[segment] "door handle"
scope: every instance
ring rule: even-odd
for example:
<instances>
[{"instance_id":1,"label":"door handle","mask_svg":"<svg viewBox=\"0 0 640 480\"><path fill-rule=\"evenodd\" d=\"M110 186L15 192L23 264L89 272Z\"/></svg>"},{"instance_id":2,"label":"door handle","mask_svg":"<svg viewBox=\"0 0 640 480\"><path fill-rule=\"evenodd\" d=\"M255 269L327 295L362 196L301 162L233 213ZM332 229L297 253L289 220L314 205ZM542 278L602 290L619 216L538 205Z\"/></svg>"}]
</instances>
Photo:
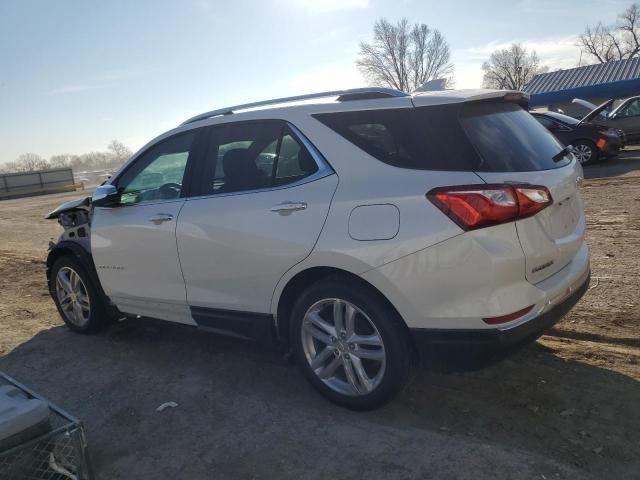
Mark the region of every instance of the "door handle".
<instances>
[{"instance_id":1,"label":"door handle","mask_svg":"<svg viewBox=\"0 0 640 480\"><path fill-rule=\"evenodd\" d=\"M174 218L172 214L160 213L151 216L147 220L157 225L159 225L164 222L166 221L170 221Z\"/></svg>"},{"instance_id":2,"label":"door handle","mask_svg":"<svg viewBox=\"0 0 640 480\"><path fill-rule=\"evenodd\" d=\"M284 202L274 206L269 211L279 213L282 215L287 215L295 211L302 210L307 210L307 203L303 202Z\"/></svg>"}]
</instances>

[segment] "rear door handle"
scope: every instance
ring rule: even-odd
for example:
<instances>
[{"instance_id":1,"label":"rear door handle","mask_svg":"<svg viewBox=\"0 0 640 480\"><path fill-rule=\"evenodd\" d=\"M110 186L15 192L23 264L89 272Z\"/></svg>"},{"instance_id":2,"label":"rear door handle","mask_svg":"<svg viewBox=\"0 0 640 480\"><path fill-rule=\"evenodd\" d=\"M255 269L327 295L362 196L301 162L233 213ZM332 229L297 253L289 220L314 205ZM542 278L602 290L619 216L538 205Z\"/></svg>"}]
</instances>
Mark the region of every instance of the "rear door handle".
<instances>
[{"instance_id":1,"label":"rear door handle","mask_svg":"<svg viewBox=\"0 0 640 480\"><path fill-rule=\"evenodd\" d=\"M286 215L299 210L307 210L307 203L303 202L284 202L282 203L271 207L270 211L279 213L283 215Z\"/></svg>"},{"instance_id":2,"label":"rear door handle","mask_svg":"<svg viewBox=\"0 0 640 480\"><path fill-rule=\"evenodd\" d=\"M172 214L162 213L158 213L148 218L148 222L149 221L157 225L159 225L164 222L173 220L173 218L174 218Z\"/></svg>"}]
</instances>

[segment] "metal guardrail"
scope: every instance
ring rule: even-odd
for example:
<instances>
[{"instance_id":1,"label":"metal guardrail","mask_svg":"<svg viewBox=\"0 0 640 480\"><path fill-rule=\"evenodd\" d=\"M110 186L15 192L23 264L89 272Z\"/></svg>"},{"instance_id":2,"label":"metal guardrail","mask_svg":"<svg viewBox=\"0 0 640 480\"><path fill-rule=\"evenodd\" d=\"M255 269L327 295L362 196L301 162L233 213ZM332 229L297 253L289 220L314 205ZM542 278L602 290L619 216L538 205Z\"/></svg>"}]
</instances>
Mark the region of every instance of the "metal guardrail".
<instances>
[{"instance_id":1,"label":"metal guardrail","mask_svg":"<svg viewBox=\"0 0 640 480\"><path fill-rule=\"evenodd\" d=\"M42 170L38 171L13 173L0 175L0 199L16 198L41 194L62 192L75 190L76 186L74 179L72 168L62 168L60 169Z\"/></svg>"}]
</instances>

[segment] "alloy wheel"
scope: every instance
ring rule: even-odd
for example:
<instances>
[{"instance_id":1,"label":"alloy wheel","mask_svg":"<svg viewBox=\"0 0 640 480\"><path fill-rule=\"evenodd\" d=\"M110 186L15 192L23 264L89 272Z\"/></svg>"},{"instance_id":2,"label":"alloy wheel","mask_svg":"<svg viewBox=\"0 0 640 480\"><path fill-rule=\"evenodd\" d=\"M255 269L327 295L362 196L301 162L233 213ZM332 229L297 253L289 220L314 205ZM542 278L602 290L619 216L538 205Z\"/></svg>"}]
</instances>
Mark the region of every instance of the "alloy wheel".
<instances>
[{"instance_id":1,"label":"alloy wheel","mask_svg":"<svg viewBox=\"0 0 640 480\"><path fill-rule=\"evenodd\" d=\"M304 316L301 331L303 349L307 361L315 375L327 386L338 393L349 396L363 396L375 390L382 380L386 365L386 354L383 340L378 330L369 317L355 305L342 299L332 298L318 301L309 308Z\"/></svg>"},{"instance_id":2,"label":"alloy wheel","mask_svg":"<svg viewBox=\"0 0 640 480\"><path fill-rule=\"evenodd\" d=\"M84 327L88 321L90 316L90 299L86 287L78 273L70 267L61 267L56 276L56 293L59 304L67 320L79 327Z\"/></svg>"},{"instance_id":3,"label":"alloy wheel","mask_svg":"<svg viewBox=\"0 0 640 480\"><path fill-rule=\"evenodd\" d=\"M579 144L574 147L574 153L577 158L580 164L584 164L590 161L593 153L591 148L585 144Z\"/></svg>"}]
</instances>

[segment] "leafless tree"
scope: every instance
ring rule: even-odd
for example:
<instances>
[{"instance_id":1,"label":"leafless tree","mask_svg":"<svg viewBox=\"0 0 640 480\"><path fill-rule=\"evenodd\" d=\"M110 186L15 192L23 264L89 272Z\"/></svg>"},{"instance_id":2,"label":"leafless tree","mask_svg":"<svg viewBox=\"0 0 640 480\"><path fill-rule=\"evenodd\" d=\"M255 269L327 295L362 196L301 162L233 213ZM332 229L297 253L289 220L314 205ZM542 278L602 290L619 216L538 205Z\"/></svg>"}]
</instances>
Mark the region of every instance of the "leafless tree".
<instances>
[{"instance_id":1,"label":"leafless tree","mask_svg":"<svg viewBox=\"0 0 640 480\"><path fill-rule=\"evenodd\" d=\"M634 3L618 16L617 24L610 26L605 26L600 22L594 26L587 26L584 33L580 36L578 44L584 53L602 63L637 57L640 53L640 7L639 3Z\"/></svg>"},{"instance_id":2,"label":"leafless tree","mask_svg":"<svg viewBox=\"0 0 640 480\"><path fill-rule=\"evenodd\" d=\"M38 155L33 153L26 153L19 156L15 162L15 167L17 171L22 171L27 172L45 169L48 167L46 160Z\"/></svg>"},{"instance_id":3,"label":"leafless tree","mask_svg":"<svg viewBox=\"0 0 640 480\"><path fill-rule=\"evenodd\" d=\"M107 146L107 151L85 153L80 155L64 154L54 155L50 157L48 161L36 154L30 153L24 154L20 156L14 161L6 162L0 165L0 172L7 173L40 170L51 168L71 167L76 171L90 170L113 169L117 168L132 156L132 151L121 142L114 140Z\"/></svg>"},{"instance_id":4,"label":"leafless tree","mask_svg":"<svg viewBox=\"0 0 640 480\"><path fill-rule=\"evenodd\" d=\"M448 43L437 29L432 29L425 24L417 24L410 26L407 19L402 19L394 25L385 19L379 19L374 26L374 38L372 43L360 42L360 52L356 64L369 83L374 86L386 86L407 92L411 92L427 81L446 77L450 80L453 73L453 66L450 62L450 51Z\"/></svg>"},{"instance_id":5,"label":"leafless tree","mask_svg":"<svg viewBox=\"0 0 640 480\"><path fill-rule=\"evenodd\" d=\"M59 154L51 156L48 163L51 168L62 168L70 166L72 156L68 154Z\"/></svg>"},{"instance_id":6,"label":"leafless tree","mask_svg":"<svg viewBox=\"0 0 640 480\"><path fill-rule=\"evenodd\" d=\"M112 162L116 165L120 165L129 159L132 155L131 150L122 143L117 140L113 140L107 148L112 158Z\"/></svg>"},{"instance_id":7,"label":"leafless tree","mask_svg":"<svg viewBox=\"0 0 640 480\"><path fill-rule=\"evenodd\" d=\"M535 51L528 53L526 48L519 44L513 44L507 49L497 50L492 53L489 61L483 63L482 68L484 72L483 81L484 88L490 88L514 90L520 90L532 79L535 74L544 72L548 69L541 67L539 59Z\"/></svg>"}]
</instances>

